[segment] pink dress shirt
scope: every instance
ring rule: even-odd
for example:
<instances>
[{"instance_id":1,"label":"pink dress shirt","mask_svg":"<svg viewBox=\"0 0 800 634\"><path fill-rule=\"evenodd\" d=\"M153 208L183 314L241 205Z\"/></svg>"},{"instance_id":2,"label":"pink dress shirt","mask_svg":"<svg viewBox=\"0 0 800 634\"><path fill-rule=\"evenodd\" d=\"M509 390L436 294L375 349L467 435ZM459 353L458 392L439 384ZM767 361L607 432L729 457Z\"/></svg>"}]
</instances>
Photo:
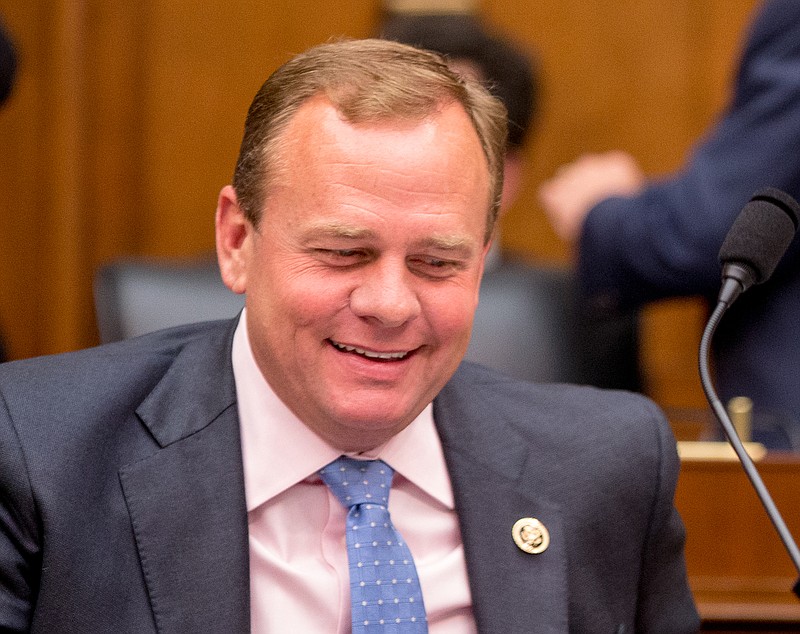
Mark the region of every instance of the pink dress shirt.
<instances>
[{"instance_id":1,"label":"pink dress shirt","mask_svg":"<svg viewBox=\"0 0 800 634\"><path fill-rule=\"evenodd\" d=\"M251 629L254 634L299 632L348 634L350 630L349 579L344 532L346 511L317 475L319 469L342 455L297 419L272 390L255 363L247 335L245 311L234 335L232 356L240 419L249 533L251 596ZM468 634L477 632L472 613L466 566L450 481L432 414L431 404L413 422L383 446L355 457L380 458L396 470L388 506L393 522L408 544L416 563L429 623L429 634Z\"/></svg>"}]
</instances>

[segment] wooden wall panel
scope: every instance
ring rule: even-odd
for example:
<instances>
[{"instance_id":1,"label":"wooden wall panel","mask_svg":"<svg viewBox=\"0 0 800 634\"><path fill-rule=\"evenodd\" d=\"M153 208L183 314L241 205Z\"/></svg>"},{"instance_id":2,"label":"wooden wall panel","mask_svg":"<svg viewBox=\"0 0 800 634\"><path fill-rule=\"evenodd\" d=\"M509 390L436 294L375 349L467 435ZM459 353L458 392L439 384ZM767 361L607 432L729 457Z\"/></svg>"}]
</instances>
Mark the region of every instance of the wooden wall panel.
<instances>
[{"instance_id":1,"label":"wooden wall panel","mask_svg":"<svg viewBox=\"0 0 800 634\"><path fill-rule=\"evenodd\" d=\"M83 307L79 305L81 259L86 250L78 239L86 216L81 209L82 188L81 181L85 168L81 113L81 105L84 95L81 67L81 41L77 27L81 22L81 3L33 3L19 3L2 12L20 48L20 72L16 91L2 113L0 145L2 151L2 209L0 213L2 262L0 284L3 300L0 317L13 356L40 350L52 350L81 341L78 322L82 317Z\"/></svg>"},{"instance_id":2,"label":"wooden wall panel","mask_svg":"<svg viewBox=\"0 0 800 634\"><path fill-rule=\"evenodd\" d=\"M375 19L368 3L307 0L281 3L250 0L246 2L207 2L199 11L195 2L150 2L146 37L148 80L143 102L145 167L143 213L147 214L146 223L150 229L145 252L160 254L189 254L213 248L213 214L219 189L231 179L246 112L253 95L270 73L293 54L332 37L368 35Z\"/></svg>"},{"instance_id":3,"label":"wooden wall panel","mask_svg":"<svg viewBox=\"0 0 800 634\"><path fill-rule=\"evenodd\" d=\"M39 135L40 121L31 105L38 102L37 86L32 73L28 69L32 49L39 38L40 15L33 3L24 5L17 3L13 12L3 7L1 12L7 27L13 31L17 44L26 46L26 53L19 63L24 68L18 75L14 91L9 100L0 110L0 332L4 333L7 346L12 354L33 349L35 333L40 327L38 302L35 292L26 293L24 289L33 289L38 270L36 255L39 245L38 234L42 217L43 201L37 193L42 175L30 167L41 150L34 141Z\"/></svg>"},{"instance_id":4,"label":"wooden wall panel","mask_svg":"<svg viewBox=\"0 0 800 634\"><path fill-rule=\"evenodd\" d=\"M332 37L370 35L379 12L379 0L242 0L106 2L102 0L0 0L0 11L17 40L22 61L16 92L0 113L0 324L13 358L79 348L96 342L91 293L92 274L100 262L122 255L192 255L213 248L213 213L218 189L230 180L247 105L264 78L291 54ZM620 147L634 153L650 174L663 174L679 165L693 142L724 103L743 28L756 0L573 0L483 0L486 17L539 56L543 85L539 130L528 150L530 164L521 198L504 221L504 244L537 260L568 261L569 250L555 238L536 203L535 187L559 165L584 152ZM653 393L662 404L699 406L693 359L703 308L690 300L647 309L645 329L646 365ZM689 327L673 328L677 320Z\"/></svg>"}]
</instances>

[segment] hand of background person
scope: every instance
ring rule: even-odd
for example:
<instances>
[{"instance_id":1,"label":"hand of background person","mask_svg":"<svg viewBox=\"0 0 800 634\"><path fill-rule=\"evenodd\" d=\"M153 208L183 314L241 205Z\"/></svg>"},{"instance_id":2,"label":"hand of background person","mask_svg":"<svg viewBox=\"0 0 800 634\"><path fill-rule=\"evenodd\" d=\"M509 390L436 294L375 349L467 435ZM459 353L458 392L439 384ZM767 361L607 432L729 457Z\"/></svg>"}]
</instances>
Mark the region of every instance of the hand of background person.
<instances>
[{"instance_id":1,"label":"hand of background person","mask_svg":"<svg viewBox=\"0 0 800 634\"><path fill-rule=\"evenodd\" d=\"M560 167L552 178L544 182L539 189L539 199L557 235L563 240L573 243L579 236L585 219L590 210L600 201L613 196L630 196L639 192L643 187L645 176L633 157L622 151L612 151L604 153L583 155L573 162Z\"/></svg>"}]
</instances>

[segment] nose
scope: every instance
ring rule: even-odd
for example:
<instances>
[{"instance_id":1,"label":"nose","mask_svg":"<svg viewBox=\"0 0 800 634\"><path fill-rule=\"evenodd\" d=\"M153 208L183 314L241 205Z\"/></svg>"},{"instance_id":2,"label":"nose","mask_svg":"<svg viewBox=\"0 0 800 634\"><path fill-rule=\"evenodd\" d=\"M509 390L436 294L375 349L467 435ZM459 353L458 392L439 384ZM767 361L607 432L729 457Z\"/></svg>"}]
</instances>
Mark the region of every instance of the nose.
<instances>
[{"instance_id":1,"label":"nose","mask_svg":"<svg viewBox=\"0 0 800 634\"><path fill-rule=\"evenodd\" d=\"M374 319L382 325L388 327L396 327L401 326L418 316L421 309L418 295L414 285L415 279L404 263L397 263L379 260L363 271L364 275L350 294L350 306L353 313L362 318Z\"/></svg>"}]
</instances>

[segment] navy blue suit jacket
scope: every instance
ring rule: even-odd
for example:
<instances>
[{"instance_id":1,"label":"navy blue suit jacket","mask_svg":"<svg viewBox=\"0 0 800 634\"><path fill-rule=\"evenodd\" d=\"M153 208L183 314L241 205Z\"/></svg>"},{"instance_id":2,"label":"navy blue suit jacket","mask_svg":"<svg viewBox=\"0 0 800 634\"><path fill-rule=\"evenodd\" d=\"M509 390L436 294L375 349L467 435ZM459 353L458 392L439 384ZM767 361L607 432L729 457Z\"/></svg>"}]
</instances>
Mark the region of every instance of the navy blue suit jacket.
<instances>
[{"instance_id":1,"label":"navy blue suit jacket","mask_svg":"<svg viewBox=\"0 0 800 634\"><path fill-rule=\"evenodd\" d=\"M82 352L0 365L0 630L6 632L159 633L241 633L249 630L248 534L236 396L230 356L235 321L186 326ZM565 386L541 386L520 382L476 365L464 364L434 401L434 416L443 444L460 520L476 617L481 632L646 632L672 634L697 631L697 617L687 584L682 550L684 529L672 502L678 467L675 444L665 420L652 403L639 395ZM535 516L549 528L552 545L541 555L528 555L514 545L510 528L519 518Z\"/></svg>"},{"instance_id":2,"label":"navy blue suit jacket","mask_svg":"<svg viewBox=\"0 0 800 634\"><path fill-rule=\"evenodd\" d=\"M719 249L735 217L755 191L770 184L800 199L800 3L795 0L772 0L765 3L752 26L738 72L735 93L727 112L696 147L685 168L669 179L650 185L639 197L606 199L589 213L580 242L579 273L583 290L599 306L629 307L665 297L700 295L715 301L720 285ZM795 241L770 281L743 294L719 325L714 348L718 386L723 402L732 396L747 395L755 401L756 412L787 422L788 436L784 442L800 449L800 239Z\"/></svg>"}]
</instances>

